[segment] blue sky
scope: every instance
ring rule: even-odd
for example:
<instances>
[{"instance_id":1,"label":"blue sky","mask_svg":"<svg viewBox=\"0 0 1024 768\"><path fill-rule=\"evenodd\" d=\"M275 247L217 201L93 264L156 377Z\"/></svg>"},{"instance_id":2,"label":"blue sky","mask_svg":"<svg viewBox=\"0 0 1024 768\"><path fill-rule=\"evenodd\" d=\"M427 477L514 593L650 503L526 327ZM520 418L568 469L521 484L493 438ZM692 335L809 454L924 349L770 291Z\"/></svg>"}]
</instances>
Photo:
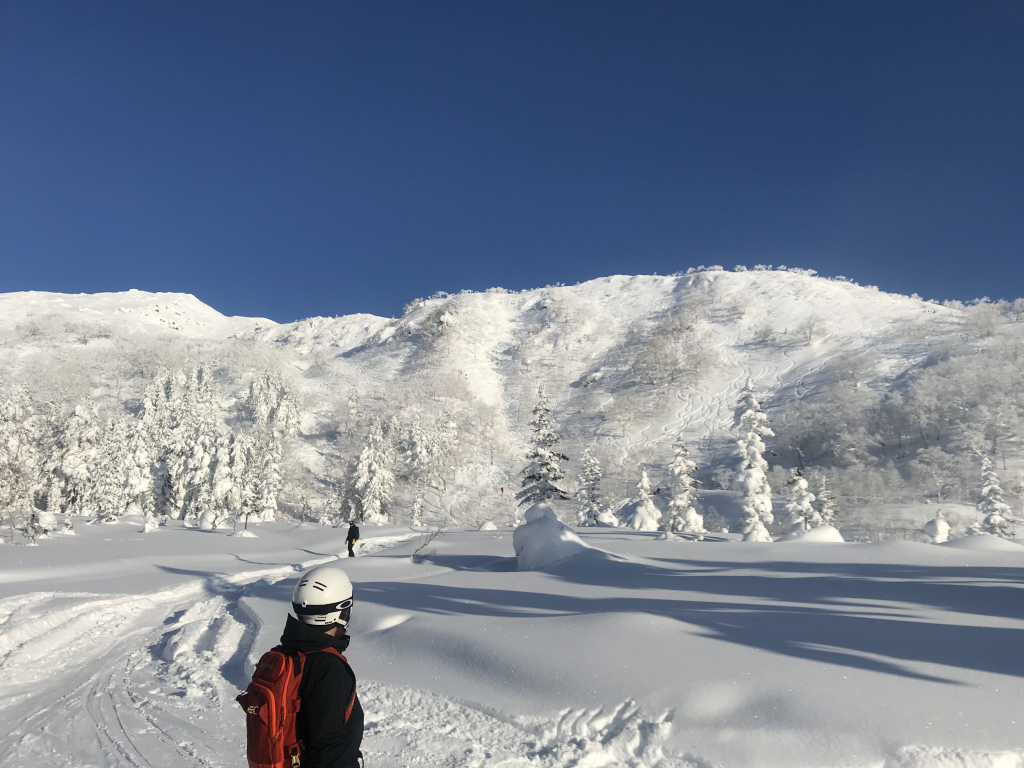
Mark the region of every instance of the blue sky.
<instances>
[{"instance_id":1,"label":"blue sky","mask_svg":"<svg viewBox=\"0 0 1024 768\"><path fill-rule=\"evenodd\" d=\"M930 298L1018 297L1024 294L1024 8L1018 0L946 2L479 2L66 2L0 0L0 289L87 292L133 288L189 292L228 314L262 315L278 320L359 312L393 315L410 299L442 290L532 287L622 273L670 273L701 264L788 264Z\"/></svg>"}]
</instances>

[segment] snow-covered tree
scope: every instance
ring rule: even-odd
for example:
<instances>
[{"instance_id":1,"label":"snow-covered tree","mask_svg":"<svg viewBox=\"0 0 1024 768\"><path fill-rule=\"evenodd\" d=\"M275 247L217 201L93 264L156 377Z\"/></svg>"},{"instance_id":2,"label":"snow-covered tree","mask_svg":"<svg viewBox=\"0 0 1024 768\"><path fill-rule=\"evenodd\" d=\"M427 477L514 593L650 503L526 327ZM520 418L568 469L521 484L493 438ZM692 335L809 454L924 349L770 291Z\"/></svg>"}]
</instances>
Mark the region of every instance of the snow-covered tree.
<instances>
[{"instance_id":1,"label":"snow-covered tree","mask_svg":"<svg viewBox=\"0 0 1024 768\"><path fill-rule=\"evenodd\" d=\"M250 521L273 521L277 515L277 497L281 490L281 447L277 436L273 430L265 428L255 431L245 445L246 453L241 471L243 479L241 495L241 516L246 530Z\"/></svg>"},{"instance_id":2,"label":"snow-covered tree","mask_svg":"<svg viewBox=\"0 0 1024 768\"><path fill-rule=\"evenodd\" d=\"M991 461L987 456L982 459L982 483L981 498L977 504L978 512L983 515L982 526L985 532L1007 538L1013 536L1010 508L1004 501L1004 492L1001 487L999 479Z\"/></svg>"},{"instance_id":3,"label":"snow-covered tree","mask_svg":"<svg viewBox=\"0 0 1024 768\"><path fill-rule=\"evenodd\" d=\"M180 371L170 379L167 403L173 424L163 462L166 466L165 475L157 481L160 511L172 518L194 521L212 505L212 479L211 464L217 439L222 427L219 405L220 396L209 370L196 367L187 374Z\"/></svg>"},{"instance_id":4,"label":"snow-covered tree","mask_svg":"<svg viewBox=\"0 0 1024 768\"><path fill-rule=\"evenodd\" d=\"M658 531L662 515L660 511L651 499L649 478L645 469L641 469L641 477L637 484L638 496L634 511L629 524L634 530L643 531Z\"/></svg>"},{"instance_id":5,"label":"snow-covered tree","mask_svg":"<svg viewBox=\"0 0 1024 768\"><path fill-rule=\"evenodd\" d=\"M674 444L674 457L669 466L669 472L672 478L671 497L667 511L666 532L677 532L695 536L697 540L702 540L705 532L702 515L698 513L695 506L698 496L695 486L698 482L692 477L698 466L690 456L688 448L681 435Z\"/></svg>"},{"instance_id":6,"label":"snow-covered tree","mask_svg":"<svg viewBox=\"0 0 1024 768\"><path fill-rule=\"evenodd\" d=\"M417 483L415 486L413 502L411 510L411 524L414 526L421 526L423 523L423 517L425 497L425 489L421 483Z\"/></svg>"},{"instance_id":7,"label":"snow-covered tree","mask_svg":"<svg viewBox=\"0 0 1024 768\"><path fill-rule=\"evenodd\" d=\"M87 399L75 407L73 411L64 422L46 466L48 509L65 513L67 520L72 515L90 515L94 513L94 486L104 432L95 403Z\"/></svg>"},{"instance_id":8,"label":"snow-covered tree","mask_svg":"<svg viewBox=\"0 0 1024 768\"><path fill-rule=\"evenodd\" d=\"M792 469L790 479L788 483L788 497L786 507L788 518L787 523L790 531L795 532L807 530L821 525L823 521L818 511L814 506L816 496L809 491L808 483L799 469Z\"/></svg>"},{"instance_id":9,"label":"snow-covered tree","mask_svg":"<svg viewBox=\"0 0 1024 768\"><path fill-rule=\"evenodd\" d=\"M817 484L817 491L816 496L818 513L823 524L828 525L836 525L839 516L836 503L827 479L824 475L821 475Z\"/></svg>"},{"instance_id":10,"label":"snow-covered tree","mask_svg":"<svg viewBox=\"0 0 1024 768\"><path fill-rule=\"evenodd\" d=\"M440 493L446 492L448 482L454 475L457 466L459 439L458 423L450 413L444 411L433 425L424 424L418 413L414 417L406 446L406 455L411 475L417 483L426 486L435 486Z\"/></svg>"},{"instance_id":11,"label":"snow-covered tree","mask_svg":"<svg viewBox=\"0 0 1024 768\"><path fill-rule=\"evenodd\" d=\"M94 476L91 498L96 518L102 522L111 523L124 514L127 504L125 482L131 424L128 418L122 416L108 420L104 428Z\"/></svg>"},{"instance_id":12,"label":"snow-covered tree","mask_svg":"<svg viewBox=\"0 0 1024 768\"><path fill-rule=\"evenodd\" d=\"M233 433L225 431L217 438L212 461L212 472L210 482L210 505L202 512L201 526L215 530L232 518L237 518L241 512L244 485L248 455L243 442Z\"/></svg>"},{"instance_id":13,"label":"snow-covered tree","mask_svg":"<svg viewBox=\"0 0 1024 768\"><path fill-rule=\"evenodd\" d=\"M531 506L538 503L560 500L569 500L569 495L557 484L565 477L558 462L568 461L568 457L556 449L559 439L555 431L555 425L544 391L539 391L538 402L533 412L534 418L530 425L533 430L532 447L526 458L531 462L521 473L523 477L522 488L516 497L520 506Z\"/></svg>"},{"instance_id":14,"label":"snow-covered tree","mask_svg":"<svg viewBox=\"0 0 1024 768\"><path fill-rule=\"evenodd\" d=\"M275 372L264 371L254 375L242 406L243 412L259 427L271 427L286 436L292 436L297 433L300 414L295 396L284 384L279 374Z\"/></svg>"},{"instance_id":15,"label":"snow-covered tree","mask_svg":"<svg viewBox=\"0 0 1024 768\"><path fill-rule=\"evenodd\" d=\"M372 424L363 449L359 457L356 469L354 488L359 501L360 519L366 523L382 525L388 521L388 507L395 485L395 473L396 454L390 437L386 418L378 418Z\"/></svg>"},{"instance_id":16,"label":"snow-covered tree","mask_svg":"<svg viewBox=\"0 0 1024 768\"><path fill-rule=\"evenodd\" d=\"M198 521L212 511L214 495L213 482L213 464L216 447L217 433L211 429L205 429L196 424L188 451L184 458L183 474L185 486L184 502L181 515L182 519L194 522Z\"/></svg>"},{"instance_id":17,"label":"snow-covered tree","mask_svg":"<svg viewBox=\"0 0 1024 768\"><path fill-rule=\"evenodd\" d=\"M32 544L38 536L35 496L41 489L43 461L41 454L43 420L33 407L27 391L24 387L14 387L0 395L0 513L7 517L11 542L15 541L15 530L21 530Z\"/></svg>"},{"instance_id":18,"label":"snow-covered tree","mask_svg":"<svg viewBox=\"0 0 1024 768\"><path fill-rule=\"evenodd\" d=\"M126 505L124 512L144 516L144 532L152 531L158 523L155 517L156 498L154 480L154 472L153 447L141 420L133 419L128 424L129 431L125 451L125 463L123 471L123 499Z\"/></svg>"},{"instance_id":19,"label":"snow-covered tree","mask_svg":"<svg viewBox=\"0 0 1024 768\"><path fill-rule=\"evenodd\" d=\"M577 493L577 498L581 503L577 516L577 525L584 526L597 526L602 512L603 502L600 487L602 472L599 462L592 454L588 448L582 456L583 469L578 477L579 489Z\"/></svg>"},{"instance_id":20,"label":"snow-covered tree","mask_svg":"<svg viewBox=\"0 0 1024 768\"><path fill-rule=\"evenodd\" d=\"M765 526L774 520L772 509L771 489L766 476L767 464L763 456L766 449L762 438L774 434L749 383L740 396L736 414L741 437L737 442L738 453L741 457L738 484L744 494L743 513L740 522L745 541L766 542L772 540Z\"/></svg>"}]
</instances>

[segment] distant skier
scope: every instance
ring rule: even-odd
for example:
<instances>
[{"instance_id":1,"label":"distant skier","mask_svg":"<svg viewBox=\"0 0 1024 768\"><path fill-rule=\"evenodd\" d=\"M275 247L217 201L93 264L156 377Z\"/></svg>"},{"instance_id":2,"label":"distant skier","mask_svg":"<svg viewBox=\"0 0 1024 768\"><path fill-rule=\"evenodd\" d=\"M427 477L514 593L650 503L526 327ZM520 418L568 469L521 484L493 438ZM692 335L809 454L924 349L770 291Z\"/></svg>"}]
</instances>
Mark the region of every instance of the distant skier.
<instances>
[{"instance_id":1,"label":"distant skier","mask_svg":"<svg viewBox=\"0 0 1024 768\"><path fill-rule=\"evenodd\" d=\"M261 658L248 689L237 699L247 714L247 754L249 765L307 768L359 768L364 721L364 714L357 697L355 676L343 654L350 642L347 630L353 604L352 584L343 570L322 565L301 576L291 595L294 615L288 615L281 643ZM271 713L275 712L283 713L278 720Z\"/></svg>"},{"instance_id":2,"label":"distant skier","mask_svg":"<svg viewBox=\"0 0 1024 768\"><path fill-rule=\"evenodd\" d=\"M350 521L350 527L346 539L348 550L348 557L354 557L354 543L359 540L360 536L359 528L354 521Z\"/></svg>"}]
</instances>

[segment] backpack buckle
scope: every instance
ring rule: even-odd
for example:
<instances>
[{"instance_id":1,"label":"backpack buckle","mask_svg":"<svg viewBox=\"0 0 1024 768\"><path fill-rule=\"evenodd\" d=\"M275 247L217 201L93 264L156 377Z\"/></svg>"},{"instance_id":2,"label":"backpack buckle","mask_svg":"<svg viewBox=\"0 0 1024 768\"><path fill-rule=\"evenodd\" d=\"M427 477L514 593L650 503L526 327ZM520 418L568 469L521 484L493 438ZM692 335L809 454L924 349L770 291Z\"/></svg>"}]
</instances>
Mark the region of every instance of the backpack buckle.
<instances>
[{"instance_id":1,"label":"backpack buckle","mask_svg":"<svg viewBox=\"0 0 1024 768\"><path fill-rule=\"evenodd\" d=\"M291 768L301 768L301 762L299 754L299 751L297 747L293 747L290 752L291 762Z\"/></svg>"}]
</instances>

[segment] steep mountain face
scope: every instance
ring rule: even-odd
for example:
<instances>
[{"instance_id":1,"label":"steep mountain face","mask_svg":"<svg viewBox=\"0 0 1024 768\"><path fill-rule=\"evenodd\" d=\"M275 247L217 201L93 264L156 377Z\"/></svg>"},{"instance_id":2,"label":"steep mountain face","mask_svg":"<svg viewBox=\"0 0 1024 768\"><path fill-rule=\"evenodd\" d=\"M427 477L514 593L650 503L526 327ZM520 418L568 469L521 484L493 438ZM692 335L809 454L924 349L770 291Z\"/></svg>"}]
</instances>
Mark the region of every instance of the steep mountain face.
<instances>
[{"instance_id":1,"label":"steep mountain face","mask_svg":"<svg viewBox=\"0 0 1024 768\"><path fill-rule=\"evenodd\" d=\"M0 358L6 383L24 381L39 400L93 396L110 409L137 402L143 387L160 370L202 365L213 368L223 389L225 419L254 371L276 370L301 401L304 418L291 455L328 487L340 483L374 422L383 418L401 460L409 430L449 419L457 425L458 447L445 477L429 484L427 506L466 519L512 514L511 494L526 450L531 413L541 389L549 396L565 452L574 460L590 447L606 469L606 491L611 499L629 497L644 462L657 479L678 433L685 435L706 475L734 461L733 411L740 389L751 383L772 414L841 386L852 391L887 392L959 340L980 339L976 319L963 310L796 271L710 271L671 276L614 276L584 283L512 293L498 289L415 300L398 320L359 315L276 324L268 320L224 317L191 296L137 292L72 296L28 292L0 296ZM394 504L407 509L413 492L399 468ZM568 487L578 468L570 461Z\"/></svg>"}]
</instances>

